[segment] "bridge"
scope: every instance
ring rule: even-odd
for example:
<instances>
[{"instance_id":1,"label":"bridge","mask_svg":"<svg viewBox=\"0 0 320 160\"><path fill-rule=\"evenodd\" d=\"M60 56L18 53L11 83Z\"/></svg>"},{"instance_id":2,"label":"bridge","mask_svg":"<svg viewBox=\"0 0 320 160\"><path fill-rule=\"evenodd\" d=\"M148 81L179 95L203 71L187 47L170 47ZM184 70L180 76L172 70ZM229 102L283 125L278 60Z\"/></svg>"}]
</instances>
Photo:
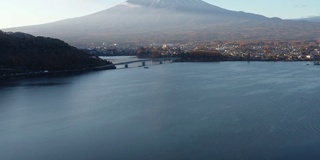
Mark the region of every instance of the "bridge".
<instances>
[{"instance_id":1,"label":"bridge","mask_svg":"<svg viewBox=\"0 0 320 160\"><path fill-rule=\"evenodd\" d=\"M163 62L170 61L168 62L173 62L177 60L178 60L180 59L175 57L171 57L169 58L162 58L148 59L144 59L131 61L116 63L113 64L116 65L125 65L125 68L128 68L129 66L129 64L136 63L137 63L141 62L142 64L142 66L146 66L146 62L150 61L155 62L160 62L158 63L163 64Z\"/></svg>"}]
</instances>

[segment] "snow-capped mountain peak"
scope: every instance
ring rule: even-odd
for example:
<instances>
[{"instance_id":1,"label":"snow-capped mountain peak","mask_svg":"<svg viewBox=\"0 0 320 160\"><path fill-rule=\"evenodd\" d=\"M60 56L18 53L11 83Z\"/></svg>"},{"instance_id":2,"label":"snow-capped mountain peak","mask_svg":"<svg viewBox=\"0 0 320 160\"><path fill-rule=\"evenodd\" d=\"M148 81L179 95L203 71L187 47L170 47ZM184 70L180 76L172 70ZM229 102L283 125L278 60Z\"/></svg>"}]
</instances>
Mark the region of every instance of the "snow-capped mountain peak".
<instances>
[{"instance_id":1,"label":"snow-capped mountain peak","mask_svg":"<svg viewBox=\"0 0 320 160\"><path fill-rule=\"evenodd\" d=\"M205 2L201 0L127 0L126 2L129 4L134 5L138 5L146 7L159 8L173 9L186 10L191 10L208 11L206 10L215 11L224 11L224 9L212 5Z\"/></svg>"},{"instance_id":2,"label":"snow-capped mountain peak","mask_svg":"<svg viewBox=\"0 0 320 160\"><path fill-rule=\"evenodd\" d=\"M120 4L120 6L132 8L136 7L140 7L142 5L139 5L127 2L123 2L125 3Z\"/></svg>"},{"instance_id":3,"label":"snow-capped mountain peak","mask_svg":"<svg viewBox=\"0 0 320 160\"><path fill-rule=\"evenodd\" d=\"M312 23L306 23L286 21L279 19L274 19L255 14L227 10L205 2L201 0L127 0L126 2L96 13L82 17L64 20L52 23L42 25L13 28L6 31L20 31L37 35L60 38L74 45L83 44L90 42L123 42L127 43L148 42L167 42L196 41L231 40L274 39L279 40L285 37L285 39L303 39L306 37L313 39L319 37L318 29L320 24Z\"/></svg>"}]
</instances>

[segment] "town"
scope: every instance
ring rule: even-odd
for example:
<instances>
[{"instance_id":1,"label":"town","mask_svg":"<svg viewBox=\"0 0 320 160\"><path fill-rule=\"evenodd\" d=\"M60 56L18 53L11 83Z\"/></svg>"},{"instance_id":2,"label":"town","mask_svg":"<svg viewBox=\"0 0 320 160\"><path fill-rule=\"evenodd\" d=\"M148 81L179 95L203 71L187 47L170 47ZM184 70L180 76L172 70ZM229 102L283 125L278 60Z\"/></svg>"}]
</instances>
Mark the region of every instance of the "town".
<instances>
[{"instance_id":1,"label":"town","mask_svg":"<svg viewBox=\"0 0 320 160\"><path fill-rule=\"evenodd\" d=\"M152 58L169 57L182 57L187 54L200 55L206 55L206 57L214 56L213 62L217 60L224 61L294 61L316 61L320 60L320 40L314 41L259 41L255 42L245 41L225 41L203 42L175 43L163 44L159 43L141 44L118 44L114 43L110 44L103 43L102 45L95 45L87 46L84 50L93 55L100 56L113 56L132 55L144 58L148 57ZM205 61L205 58L201 59Z\"/></svg>"}]
</instances>

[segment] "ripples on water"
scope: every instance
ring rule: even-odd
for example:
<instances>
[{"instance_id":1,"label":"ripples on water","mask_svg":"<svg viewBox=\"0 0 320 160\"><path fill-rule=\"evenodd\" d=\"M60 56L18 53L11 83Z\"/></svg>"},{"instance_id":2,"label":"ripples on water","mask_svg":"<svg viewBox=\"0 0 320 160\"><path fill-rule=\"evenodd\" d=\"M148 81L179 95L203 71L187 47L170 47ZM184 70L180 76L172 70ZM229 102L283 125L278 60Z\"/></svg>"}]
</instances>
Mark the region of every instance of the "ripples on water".
<instances>
[{"instance_id":1,"label":"ripples on water","mask_svg":"<svg viewBox=\"0 0 320 160\"><path fill-rule=\"evenodd\" d=\"M109 71L94 72L66 77L32 79L13 82L0 86L0 156L6 160L25 159L126 159L157 159L162 160L191 159L244 159L320 159L320 110L319 106L320 82L320 68L316 66L307 66L303 63L263 63L224 62L226 63L179 63L149 66L151 69L133 68Z\"/></svg>"}]
</instances>

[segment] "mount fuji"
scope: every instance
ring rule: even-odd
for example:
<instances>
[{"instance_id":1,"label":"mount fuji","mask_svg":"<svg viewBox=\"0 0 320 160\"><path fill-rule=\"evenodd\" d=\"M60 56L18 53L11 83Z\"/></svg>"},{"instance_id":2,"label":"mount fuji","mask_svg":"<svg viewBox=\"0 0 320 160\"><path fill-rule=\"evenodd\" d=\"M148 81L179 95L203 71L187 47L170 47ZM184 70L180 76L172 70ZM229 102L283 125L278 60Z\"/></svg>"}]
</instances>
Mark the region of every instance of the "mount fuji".
<instances>
[{"instance_id":1,"label":"mount fuji","mask_svg":"<svg viewBox=\"0 0 320 160\"><path fill-rule=\"evenodd\" d=\"M73 45L85 45L93 43L102 44L103 42L118 43L170 42L210 41L217 40L311 40L320 38L320 24L316 23L285 20L278 18L268 18L260 15L242 12L233 11L221 8L205 2L201 0L129 0L113 7L87 16L59 21L51 23L39 25L5 29L5 31L18 31L40 36L45 36L58 38L64 40Z\"/></svg>"}]
</instances>

